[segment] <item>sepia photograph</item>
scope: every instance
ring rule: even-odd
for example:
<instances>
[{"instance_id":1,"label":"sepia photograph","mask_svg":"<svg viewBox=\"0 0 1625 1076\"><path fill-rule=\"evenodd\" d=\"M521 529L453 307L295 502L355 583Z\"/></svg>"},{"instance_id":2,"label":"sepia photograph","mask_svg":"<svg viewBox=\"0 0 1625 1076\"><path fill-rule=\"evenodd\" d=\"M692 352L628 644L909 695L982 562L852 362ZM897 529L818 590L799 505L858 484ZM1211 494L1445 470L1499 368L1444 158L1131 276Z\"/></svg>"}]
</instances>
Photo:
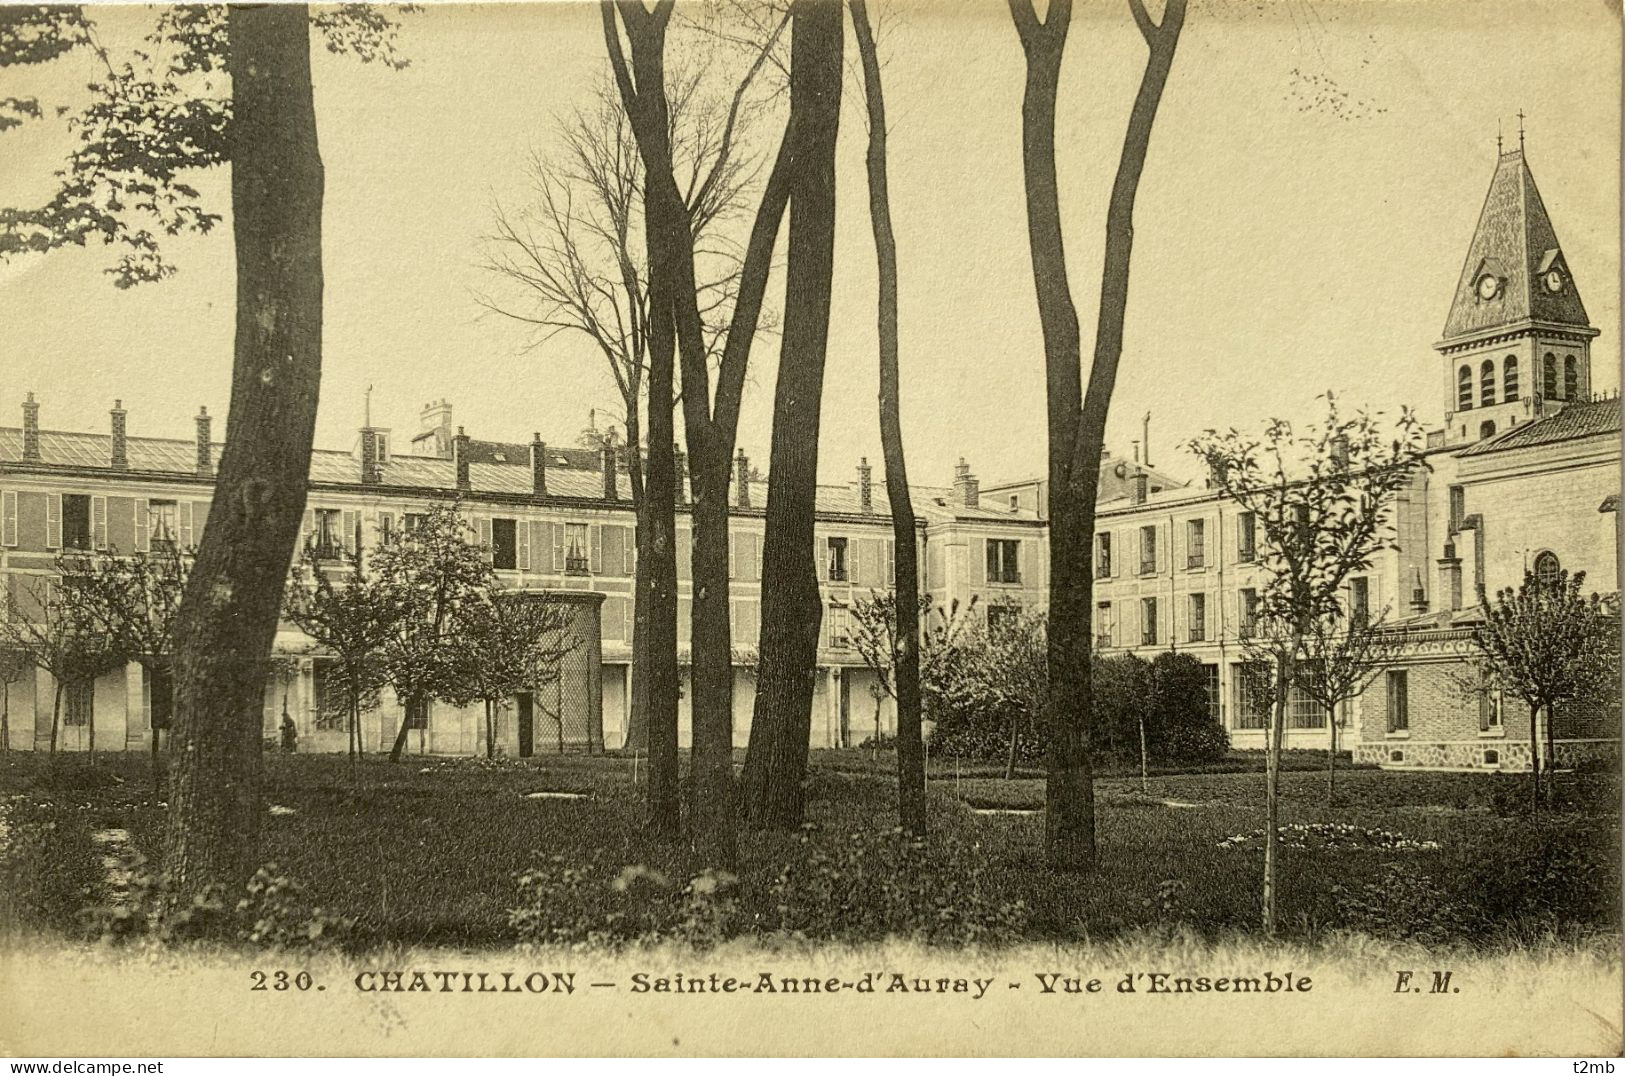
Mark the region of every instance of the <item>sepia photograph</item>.
<instances>
[{"instance_id":1,"label":"sepia photograph","mask_svg":"<svg viewBox=\"0 0 1625 1076\"><path fill-rule=\"evenodd\" d=\"M0 1055L126 1060L124 1068L11 1071L162 1073L162 1058L897 1057L1619 1057L1625 1044L1621 863L1621 12L1618 0L528 0L522 3L0 4Z\"/></svg>"}]
</instances>

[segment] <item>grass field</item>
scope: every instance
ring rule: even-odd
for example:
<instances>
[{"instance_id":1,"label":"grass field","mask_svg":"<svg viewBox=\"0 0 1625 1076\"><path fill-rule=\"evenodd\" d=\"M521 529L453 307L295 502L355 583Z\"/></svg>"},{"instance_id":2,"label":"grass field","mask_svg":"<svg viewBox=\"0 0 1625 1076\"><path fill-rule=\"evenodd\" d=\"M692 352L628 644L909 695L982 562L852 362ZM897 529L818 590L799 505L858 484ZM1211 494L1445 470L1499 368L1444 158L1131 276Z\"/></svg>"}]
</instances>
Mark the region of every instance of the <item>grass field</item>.
<instances>
[{"instance_id":1,"label":"grass field","mask_svg":"<svg viewBox=\"0 0 1625 1076\"><path fill-rule=\"evenodd\" d=\"M267 755L262 860L306 885L305 899L355 921L353 945L508 946L525 939L572 942L803 936L863 943L894 935L941 943L1103 939L1149 929L1176 929L1211 937L1250 931L1258 920L1262 779L1257 772L1166 775L1098 781L1099 870L1087 876L1057 874L1043 866L1042 845L1042 780L936 770L931 785L933 841L924 853L892 838L894 787L879 765L853 765L853 752L814 754L808 828L799 834L745 832L735 880L686 885L700 871L683 853L651 843L640 826L642 792L626 759L573 757L490 763L469 759L367 760L353 779L344 758ZM1565 776L1556 809L1533 819L1522 811L1523 781L1510 775L1339 772L1337 800L1328 805L1323 772L1287 772L1283 777L1285 839L1280 900L1285 933L1309 944L1335 931L1356 930L1387 939L1514 948L1618 933L1619 783L1609 775ZM80 910L106 900L108 833L120 833L118 848L157 859L165 809L140 758L106 757L91 772L81 760L15 754L0 759L5 825L0 862L0 928L10 933L84 935Z\"/></svg>"}]
</instances>

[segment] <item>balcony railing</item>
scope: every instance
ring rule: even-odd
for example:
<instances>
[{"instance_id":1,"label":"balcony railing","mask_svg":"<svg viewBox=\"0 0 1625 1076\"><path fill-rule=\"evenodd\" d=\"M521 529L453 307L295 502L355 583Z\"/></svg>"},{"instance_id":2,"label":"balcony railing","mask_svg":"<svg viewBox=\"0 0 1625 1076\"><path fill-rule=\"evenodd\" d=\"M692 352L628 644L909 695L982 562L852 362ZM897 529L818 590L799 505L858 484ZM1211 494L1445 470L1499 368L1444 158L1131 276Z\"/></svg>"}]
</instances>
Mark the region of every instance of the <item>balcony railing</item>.
<instances>
[{"instance_id":1,"label":"balcony railing","mask_svg":"<svg viewBox=\"0 0 1625 1076\"><path fill-rule=\"evenodd\" d=\"M573 575L585 575L590 573L589 557L580 555L567 555L565 561L565 573Z\"/></svg>"}]
</instances>

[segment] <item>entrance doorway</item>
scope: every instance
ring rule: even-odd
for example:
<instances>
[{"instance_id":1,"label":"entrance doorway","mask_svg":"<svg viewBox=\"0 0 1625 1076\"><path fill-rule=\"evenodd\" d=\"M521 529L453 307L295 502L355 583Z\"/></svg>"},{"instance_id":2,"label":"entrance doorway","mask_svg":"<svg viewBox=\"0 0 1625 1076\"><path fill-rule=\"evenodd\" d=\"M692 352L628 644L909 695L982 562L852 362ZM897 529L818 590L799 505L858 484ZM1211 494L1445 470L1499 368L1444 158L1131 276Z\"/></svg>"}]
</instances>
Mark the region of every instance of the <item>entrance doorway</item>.
<instances>
[{"instance_id":1,"label":"entrance doorway","mask_svg":"<svg viewBox=\"0 0 1625 1076\"><path fill-rule=\"evenodd\" d=\"M534 753L534 695L530 692L521 692L516 695L517 716L518 752L520 757L530 758Z\"/></svg>"}]
</instances>

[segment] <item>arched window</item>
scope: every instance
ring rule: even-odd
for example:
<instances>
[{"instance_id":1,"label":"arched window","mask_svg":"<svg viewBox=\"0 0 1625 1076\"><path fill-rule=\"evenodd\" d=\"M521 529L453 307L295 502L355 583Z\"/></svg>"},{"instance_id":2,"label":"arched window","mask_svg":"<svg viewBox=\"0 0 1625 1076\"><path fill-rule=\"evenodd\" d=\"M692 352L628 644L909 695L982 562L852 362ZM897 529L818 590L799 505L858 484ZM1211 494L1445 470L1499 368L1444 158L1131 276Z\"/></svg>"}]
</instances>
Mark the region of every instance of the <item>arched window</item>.
<instances>
[{"instance_id":1,"label":"arched window","mask_svg":"<svg viewBox=\"0 0 1625 1076\"><path fill-rule=\"evenodd\" d=\"M1458 372L1458 410L1466 410L1471 409L1473 400L1472 383L1472 372L1469 366L1463 365Z\"/></svg>"},{"instance_id":2,"label":"arched window","mask_svg":"<svg viewBox=\"0 0 1625 1076\"><path fill-rule=\"evenodd\" d=\"M1543 377L1542 394L1545 399L1558 399L1558 385L1556 360L1554 354L1548 353L1543 358Z\"/></svg>"},{"instance_id":3,"label":"arched window","mask_svg":"<svg viewBox=\"0 0 1625 1076\"><path fill-rule=\"evenodd\" d=\"M1480 424L1479 433L1480 439L1487 438L1493 436L1497 430L1494 421L1486 421Z\"/></svg>"},{"instance_id":4,"label":"arched window","mask_svg":"<svg viewBox=\"0 0 1625 1076\"><path fill-rule=\"evenodd\" d=\"M1543 587L1555 586L1558 581L1561 569L1558 557L1550 550L1541 552L1536 558L1534 564L1534 573L1537 583Z\"/></svg>"},{"instance_id":5,"label":"arched window","mask_svg":"<svg viewBox=\"0 0 1625 1076\"><path fill-rule=\"evenodd\" d=\"M1482 406L1492 406L1495 402L1495 361L1486 359L1482 364L1480 375L1481 381L1480 402Z\"/></svg>"},{"instance_id":6,"label":"arched window","mask_svg":"<svg viewBox=\"0 0 1625 1076\"><path fill-rule=\"evenodd\" d=\"M1519 389L1519 376L1518 361L1516 356L1510 355L1505 358L1503 365L1503 402L1513 402L1518 399Z\"/></svg>"},{"instance_id":7,"label":"arched window","mask_svg":"<svg viewBox=\"0 0 1625 1076\"><path fill-rule=\"evenodd\" d=\"M1570 400L1575 399L1580 395L1578 379L1578 371L1575 356L1569 355L1564 358L1564 398Z\"/></svg>"}]
</instances>

